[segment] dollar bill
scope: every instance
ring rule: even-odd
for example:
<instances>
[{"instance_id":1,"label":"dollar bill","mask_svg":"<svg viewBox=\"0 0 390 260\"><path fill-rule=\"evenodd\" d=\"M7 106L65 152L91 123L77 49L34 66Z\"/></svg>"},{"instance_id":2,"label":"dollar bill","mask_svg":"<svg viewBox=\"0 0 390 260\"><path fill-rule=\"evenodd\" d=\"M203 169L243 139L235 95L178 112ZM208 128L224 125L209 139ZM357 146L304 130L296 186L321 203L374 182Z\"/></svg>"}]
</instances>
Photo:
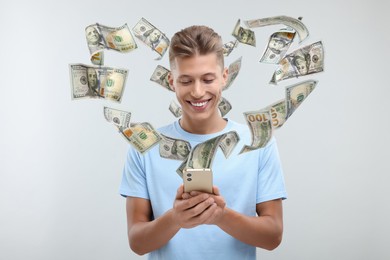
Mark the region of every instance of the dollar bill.
<instances>
[{"instance_id":1,"label":"dollar bill","mask_svg":"<svg viewBox=\"0 0 390 260\"><path fill-rule=\"evenodd\" d=\"M231 52L232 52L234 48L236 48L238 44L238 40L233 40L235 41L230 41L224 44L223 47L223 54L225 57L229 56Z\"/></svg>"},{"instance_id":2,"label":"dollar bill","mask_svg":"<svg viewBox=\"0 0 390 260\"><path fill-rule=\"evenodd\" d=\"M102 52L103 49L111 49L120 52L124 53L129 52L137 48L136 43L126 23L119 27L110 27L96 23L90 25L85 28L85 32L87 43L91 56L91 62L96 65L102 65L102 60L100 56L95 56L97 52Z\"/></svg>"},{"instance_id":3,"label":"dollar bill","mask_svg":"<svg viewBox=\"0 0 390 260\"><path fill-rule=\"evenodd\" d=\"M170 104L169 109L176 118L180 117L182 114L182 109L173 99Z\"/></svg>"},{"instance_id":4,"label":"dollar bill","mask_svg":"<svg viewBox=\"0 0 390 260\"><path fill-rule=\"evenodd\" d=\"M152 75L150 79L152 81L158 84L171 91L173 91L170 87L168 79L168 76L170 72L168 69L158 64Z\"/></svg>"},{"instance_id":5,"label":"dollar bill","mask_svg":"<svg viewBox=\"0 0 390 260\"><path fill-rule=\"evenodd\" d=\"M239 139L237 133L231 133L235 131L231 131L218 136L208 140L195 146L191 151L188 157L186 168L199 169L207 168L211 169L212 163L215 156L216 149L219 147L223 148L224 155L226 156L230 155L231 152L236 144L238 143Z\"/></svg>"},{"instance_id":6,"label":"dollar bill","mask_svg":"<svg viewBox=\"0 0 390 260\"><path fill-rule=\"evenodd\" d=\"M236 78L239 73L241 68L242 58L242 56L235 61L229 65L228 70L228 77L227 82L223 90L227 90L232 84L233 82Z\"/></svg>"},{"instance_id":7,"label":"dollar bill","mask_svg":"<svg viewBox=\"0 0 390 260\"><path fill-rule=\"evenodd\" d=\"M222 97L221 96L221 101L219 102L218 107L222 117L223 117L232 109L232 105L231 104L226 98Z\"/></svg>"},{"instance_id":8,"label":"dollar bill","mask_svg":"<svg viewBox=\"0 0 390 260\"><path fill-rule=\"evenodd\" d=\"M231 155L231 154L234 149L238 143L240 139L240 138L236 131L231 131L224 134L220 141L219 146L223 152L226 159L227 158Z\"/></svg>"},{"instance_id":9,"label":"dollar bill","mask_svg":"<svg viewBox=\"0 0 390 260\"><path fill-rule=\"evenodd\" d=\"M282 99L265 108L265 109L270 111L271 116L272 120L272 125L273 129L277 129L281 127L285 122L287 118L286 105L286 99Z\"/></svg>"},{"instance_id":10,"label":"dollar bill","mask_svg":"<svg viewBox=\"0 0 390 260\"><path fill-rule=\"evenodd\" d=\"M131 123L129 127L124 129L118 128L119 131L127 141L137 149L140 153L144 153L154 146L160 142L162 138L159 133L155 130L151 124L147 122L141 123Z\"/></svg>"},{"instance_id":11,"label":"dollar bill","mask_svg":"<svg viewBox=\"0 0 390 260\"><path fill-rule=\"evenodd\" d=\"M129 112L116 109L108 107L104 107L104 116L107 121L114 124L116 126L120 129L124 129L130 127L130 123L131 113Z\"/></svg>"},{"instance_id":12,"label":"dollar bill","mask_svg":"<svg viewBox=\"0 0 390 260\"><path fill-rule=\"evenodd\" d=\"M287 119L291 116L298 107L308 96L314 89L319 81L312 80L308 80L303 82L302 82L286 87L286 112L287 110L286 119Z\"/></svg>"},{"instance_id":13,"label":"dollar bill","mask_svg":"<svg viewBox=\"0 0 390 260\"><path fill-rule=\"evenodd\" d=\"M170 42L167 36L154 26L145 19L141 17L141 19L133 28L134 35L140 40L150 47L151 47L151 49L157 52L160 56L158 59L161 59L165 53L169 46Z\"/></svg>"},{"instance_id":14,"label":"dollar bill","mask_svg":"<svg viewBox=\"0 0 390 260\"><path fill-rule=\"evenodd\" d=\"M186 168L187 163L188 159L188 156L180 165L176 171L177 174L182 178L183 178L184 171Z\"/></svg>"},{"instance_id":15,"label":"dollar bill","mask_svg":"<svg viewBox=\"0 0 390 260\"><path fill-rule=\"evenodd\" d=\"M162 134L160 134L162 138L161 143L160 141L159 148L160 156L163 158L178 160L182 161L186 160L191 150L191 146L190 143L184 140L172 138Z\"/></svg>"},{"instance_id":16,"label":"dollar bill","mask_svg":"<svg viewBox=\"0 0 390 260\"><path fill-rule=\"evenodd\" d=\"M272 137L272 120L270 112L268 109L263 109L261 110L248 112L244 112L245 117L248 125L251 131L252 137L252 145L245 145L240 152L240 154L258 149L264 147Z\"/></svg>"},{"instance_id":17,"label":"dollar bill","mask_svg":"<svg viewBox=\"0 0 390 260\"><path fill-rule=\"evenodd\" d=\"M267 47L262 56L260 60L260 62L264 63L277 64L285 55L293 40L295 36L295 31L291 30L293 29L286 28L272 34L270 37Z\"/></svg>"},{"instance_id":18,"label":"dollar bill","mask_svg":"<svg viewBox=\"0 0 390 260\"><path fill-rule=\"evenodd\" d=\"M296 19L291 17L285 16L274 16L276 17L272 17L257 19L245 21L245 24L250 28L262 27L270 25L283 24L290 27L296 31L301 42L306 39L309 35L309 32L305 25L300 21L302 19Z\"/></svg>"},{"instance_id":19,"label":"dollar bill","mask_svg":"<svg viewBox=\"0 0 390 260\"><path fill-rule=\"evenodd\" d=\"M103 66L104 64L104 52L102 51L98 52L97 52L92 55L90 59L92 63L92 64L100 66Z\"/></svg>"},{"instance_id":20,"label":"dollar bill","mask_svg":"<svg viewBox=\"0 0 390 260\"><path fill-rule=\"evenodd\" d=\"M321 41L312 44L304 47L293 52L285 56L280 62L277 68L272 77L270 83L275 84L279 81L295 77L321 72L324 70L324 53L323 46Z\"/></svg>"},{"instance_id":21,"label":"dollar bill","mask_svg":"<svg viewBox=\"0 0 390 260\"><path fill-rule=\"evenodd\" d=\"M232 34L239 42L253 46L256 46L256 40L254 31L250 30L251 29L246 29L240 26L240 20L239 18L233 30Z\"/></svg>"},{"instance_id":22,"label":"dollar bill","mask_svg":"<svg viewBox=\"0 0 390 260\"><path fill-rule=\"evenodd\" d=\"M118 102L120 102L124 91L125 84L127 77L128 71L129 70L109 67L97 67L81 64L69 64L70 71L71 83L71 95L72 99L91 98L101 98Z\"/></svg>"}]
</instances>

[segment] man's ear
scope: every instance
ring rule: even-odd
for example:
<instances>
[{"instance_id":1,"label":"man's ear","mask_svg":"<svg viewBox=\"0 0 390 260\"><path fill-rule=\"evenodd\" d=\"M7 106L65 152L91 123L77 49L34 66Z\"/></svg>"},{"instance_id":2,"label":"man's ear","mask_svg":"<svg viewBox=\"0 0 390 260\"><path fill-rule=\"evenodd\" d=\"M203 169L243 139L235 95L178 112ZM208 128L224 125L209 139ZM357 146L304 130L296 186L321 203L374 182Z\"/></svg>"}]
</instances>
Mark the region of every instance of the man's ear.
<instances>
[{"instance_id":1,"label":"man's ear","mask_svg":"<svg viewBox=\"0 0 390 260\"><path fill-rule=\"evenodd\" d=\"M168 75L168 81L170 89L175 92L174 81L173 77L172 72L169 72Z\"/></svg>"},{"instance_id":2,"label":"man's ear","mask_svg":"<svg viewBox=\"0 0 390 260\"><path fill-rule=\"evenodd\" d=\"M222 81L222 90L225 89L227 83L228 77L228 68L225 67L223 70L222 75L223 80Z\"/></svg>"}]
</instances>

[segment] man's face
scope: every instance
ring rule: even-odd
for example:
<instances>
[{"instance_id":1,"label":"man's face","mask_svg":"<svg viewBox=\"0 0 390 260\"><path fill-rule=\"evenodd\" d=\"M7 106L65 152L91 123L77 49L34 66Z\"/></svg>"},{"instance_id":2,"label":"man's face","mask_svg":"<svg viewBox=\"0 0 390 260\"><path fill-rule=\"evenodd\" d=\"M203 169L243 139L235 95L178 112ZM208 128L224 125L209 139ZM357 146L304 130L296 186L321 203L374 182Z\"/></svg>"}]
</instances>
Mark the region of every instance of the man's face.
<instances>
[{"instance_id":1,"label":"man's face","mask_svg":"<svg viewBox=\"0 0 390 260\"><path fill-rule=\"evenodd\" d=\"M96 88L97 86L97 75L95 69L91 68L88 68L87 70L88 80L88 84L90 88Z\"/></svg>"},{"instance_id":2,"label":"man's face","mask_svg":"<svg viewBox=\"0 0 390 260\"><path fill-rule=\"evenodd\" d=\"M226 69L222 69L220 64L218 63L216 54L214 53L204 55L196 55L191 57L181 58L176 58L172 65L172 71L169 77L169 81L172 88L176 93L177 98L182 107L183 115L182 119L187 121L209 123L204 120L209 120L211 124L213 120L219 117L218 106L221 96L222 88L225 86L228 74Z\"/></svg>"},{"instance_id":3,"label":"man's face","mask_svg":"<svg viewBox=\"0 0 390 260\"><path fill-rule=\"evenodd\" d=\"M181 141L177 141L176 144L176 148L177 154L178 154L182 157L184 158L189 154L189 150L187 144L185 142Z\"/></svg>"},{"instance_id":4,"label":"man's face","mask_svg":"<svg viewBox=\"0 0 390 260\"><path fill-rule=\"evenodd\" d=\"M97 31L94 27L88 27L86 30L86 34L87 40L89 44L97 44L99 40L99 35Z\"/></svg>"}]
</instances>

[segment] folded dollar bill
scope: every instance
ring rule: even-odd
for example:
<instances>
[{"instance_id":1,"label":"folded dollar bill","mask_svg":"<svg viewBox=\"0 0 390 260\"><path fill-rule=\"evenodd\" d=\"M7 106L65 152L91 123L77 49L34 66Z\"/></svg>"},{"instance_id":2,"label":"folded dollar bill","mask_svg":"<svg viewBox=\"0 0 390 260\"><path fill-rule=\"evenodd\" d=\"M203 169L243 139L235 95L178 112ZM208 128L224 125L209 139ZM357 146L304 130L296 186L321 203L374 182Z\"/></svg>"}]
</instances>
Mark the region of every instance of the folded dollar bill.
<instances>
[{"instance_id":1,"label":"folded dollar bill","mask_svg":"<svg viewBox=\"0 0 390 260\"><path fill-rule=\"evenodd\" d=\"M312 80L308 80L286 87L286 119L288 119L300 105L308 96L314 89L319 81Z\"/></svg>"},{"instance_id":2,"label":"folded dollar bill","mask_svg":"<svg viewBox=\"0 0 390 260\"><path fill-rule=\"evenodd\" d=\"M162 86L168 90L173 91L170 87L168 79L168 76L170 72L168 69L158 64L152 75L150 79L152 81Z\"/></svg>"},{"instance_id":3,"label":"folded dollar bill","mask_svg":"<svg viewBox=\"0 0 390 260\"><path fill-rule=\"evenodd\" d=\"M239 73L241 68L242 58L242 56L235 61L229 65L228 70L228 77L227 82L223 90L227 90L232 84L233 82L236 78Z\"/></svg>"},{"instance_id":4,"label":"folded dollar bill","mask_svg":"<svg viewBox=\"0 0 390 260\"><path fill-rule=\"evenodd\" d=\"M221 101L219 102L218 107L222 117L223 117L232 109L232 105L231 104L226 98L222 97L221 96Z\"/></svg>"},{"instance_id":5,"label":"folded dollar bill","mask_svg":"<svg viewBox=\"0 0 390 260\"><path fill-rule=\"evenodd\" d=\"M263 109L261 110L248 112L244 112L245 117L248 125L251 131L252 137L252 145L245 145L240 152L240 154L258 149L266 146L272 136L272 120L270 112L268 109Z\"/></svg>"},{"instance_id":6,"label":"folded dollar bill","mask_svg":"<svg viewBox=\"0 0 390 260\"><path fill-rule=\"evenodd\" d=\"M160 142L162 138L158 132L154 128L151 124L147 122L141 123L131 123L129 127L124 129L118 128L119 131L126 140L141 153L144 153Z\"/></svg>"},{"instance_id":7,"label":"folded dollar bill","mask_svg":"<svg viewBox=\"0 0 390 260\"><path fill-rule=\"evenodd\" d=\"M295 35L295 31L290 28L285 28L278 31L276 32L271 35L266 49L263 54L260 60L260 62L265 63L277 64L285 55L293 40Z\"/></svg>"},{"instance_id":8,"label":"folded dollar bill","mask_svg":"<svg viewBox=\"0 0 390 260\"><path fill-rule=\"evenodd\" d=\"M240 139L236 131L231 131L218 136L217 136L197 145L191 150L189 154L176 171L179 176L183 177L184 170L189 168L196 169L201 169L206 168L211 169L212 163L215 156L216 148L220 147L225 157L228 158L238 143Z\"/></svg>"},{"instance_id":9,"label":"folded dollar bill","mask_svg":"<svg viewBox=\"0 0 390 260\"><path fill-rule=\"evenodd\" d=\"M238 40L233 40L235 41L230 41L224 44L223 47L223 54L225 57L229 56L231 52L232 52L234 48L236 48L238 44Z\"/></svg>"},{"instance_id":10,"label":"folded dollar bill","mask_svg":"<svg viewBox=\"0 0 390 260\"><path fill-rule=\"evenodd\" d=\"M116 126L120 129L124 129L130 127L130 123L131 113L126 111L116 109L108 107L104 107L104 116L107 121L114 124Z\"/></svg>"},{"instance_id":11,"label":"folded dollar bill","mask_svg":"<svg viewBox=\"0 0 390 260\"><path fill-rule=\"evenodd\" d=\"M182 114L182 110L180 106L173 100L172 100L170 104L169 109L173 115L177 118L181 116Z\"/></svg>"},{"instance_id":12,"label":"folded dollar bill","mask_svg":"<svg viewBox=\"0 0 390 260\"><path fill-rule=\"evenodd\" d=\"M191 147L190 143L184 140L172 138L162 134L160 134L162 138L161 143L160 141L159 148L160 156L163 158L178 160L182 160L182 161L186 160L190 152L191 148Z\"/></svg>"},{"instance_id":13,"label":"folded dollar bill","mask_svg":"<svg viewBox=\"0 0 390 260\"><path fill-rule=\"evenodd\" d=\"M160 56L158 59L161 59L165 53L169 46L170 42L170 41L167 36L154 26L150 23L144 18L141 18L141 19L133 28L134 35L140 40L147 45L153 50L157 52Z\"/></svg>"},{"instance_id":14,"label":"folded dollar bill","mask_svg":"<svg viewBox=\"0 0 390 260\"><path fill-rule=\"evenodd\" d=\"M285 122L287 120L286 103L286 99L282 99L274 103L269 106L268 106L263 110L269 110L271 115L272 121L272 125L273 129L277 129L281 127Z\"/></svg>"},{"instance_id":15,"label":"folded dollar bill","mask_svg":"<svg viewBox=\"0 0 390 260\"><path fill-rule=\"evenodd\" d=\"M240 26L240 20L239 18L233 30L232 35L240 42L247 45L256 46L256 40L254 31L244 28Z\"/></svg>"},{"instance_id":16,"label":"folded dollar bill","mask_svg":"<svg viewBox=\"0 0 390 260\"><path fill-rule=\"evenodd\" d=\"M71 85L71 95L72 99L91 98L101 98L118 102L120 102L124 91L128 71L129 70L109 67L97 67L81 64L69 64L70 71Z\"/></svg>"},{"instance_id":17,"label":"folded dollar bill","mask_svg":"<svg viewBox=\"0 0 390 260\"><path fill-rule=\"evenodd\" d=\"M306 46L291 53L285 56L280 62L277 69L274 73L270 82L271 83L275 84L279 81L295 77L321 72L324 70L324 52L322 43L323 42L319 41L307 46Z\"/></svg>"},{"instance_id":18,"label":"folded dollar bill","mask_svg":"<svg viewBox=\"0 0 390 260\"><path fill-rule=\"evenodd\" d=\"M122 53L129 52L137 48L137 46L131 33L126 23L119 27L110 27L96 23L90 25L85 28L85 32L87 43L91 56L91 62L96 65L103 65L103 57L98 55L104 55L98 53L103 51L103 49L110 49L115 50Z\"/></svg>"},{"instance_id":19,"label":"folded dollar bill","mask_svg":"<svg viewBox=\"0 0 390 260\"><path fill-rule=\"evenodd\" d=\"M226 158L229 156L239 140L238 134L234 131L228 132L208 140L195 146L190 153L187 161L186 168L199 169L207 168L210 169L212 168L212 163L215 156L216 149L220 146Z\"/></svg>"},{"instance_id":20,"label":"folded dollar bill","mask_svg":"<svg viewBox=\"0 0 390 260\"><path fill-rule=\"evenodd\" d=\"M245 21L245 23L249 28L253 28L266 26L270 25L283 24L289 27L290 27L296 31L301 42L306 39L309 35L309 32L305 25L301 22L301 19L296 19L291 17L285 16L276 16L274 17L270 17L264 18Z\"/></svg>"}]
</instances>

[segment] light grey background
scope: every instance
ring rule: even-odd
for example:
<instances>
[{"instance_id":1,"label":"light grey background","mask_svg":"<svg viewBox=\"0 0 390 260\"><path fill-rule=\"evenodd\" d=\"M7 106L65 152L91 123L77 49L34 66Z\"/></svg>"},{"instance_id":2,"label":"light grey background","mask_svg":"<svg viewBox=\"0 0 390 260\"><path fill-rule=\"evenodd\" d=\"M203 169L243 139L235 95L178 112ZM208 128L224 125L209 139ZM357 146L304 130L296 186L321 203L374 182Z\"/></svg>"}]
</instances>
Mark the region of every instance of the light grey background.
<instances>
[{"instance_id":1,"label":"light grey background","mask_svg":"<svg viewBox=\"0 0 390 260\"><path fill-rule=\"evenodd\" d=\"M256 29L257 48L241 45L226 60L227 65L242 55L243 63L240 74L230 89L223 94L235 106L229 115L234 120L245 123L242 112L261 108L284 97L284 87L306 79L318 79L319 83L316 89L281 129L275 133L279 145L289 197L284 203L285 238L279 248L271 252L258 250L258 259L390 259L388 246L390 210L389 195L389 109L387 103L390 95L388 79L389 49L389 1L374 0L370 1L181 1L0 1L0 76L1 88L0 115L0 259L145 259L132 253L127 245L125 211L125 200L117 194L128 144L103 117L103 105L133 112L132 121L150 121L156 128L175 120L167 108L174 95L148 79L157 64L168 66L167 54L161 62L153 60L157 55L141 43L136 51L127 54L105 51L107 66L129 68L129 75L122 103L118 104L102 100L87 100L71 101L68 63L89 63L89 56L83 28L96 22L110 26L119 26L127 22L131 29L141 17L145 17L171 37L175 31L193 24L208 24L221 34L225 42L234 38L230 34L238 18L245 20L279 15L302 16L311 36L300 46L295 42L290 51L321 39L326 50L325 72L297 79L286 80L277 86L267 84L276 66L257 63L271 34L282 26L274 26Z\"/></svg>"}]
</instances>

